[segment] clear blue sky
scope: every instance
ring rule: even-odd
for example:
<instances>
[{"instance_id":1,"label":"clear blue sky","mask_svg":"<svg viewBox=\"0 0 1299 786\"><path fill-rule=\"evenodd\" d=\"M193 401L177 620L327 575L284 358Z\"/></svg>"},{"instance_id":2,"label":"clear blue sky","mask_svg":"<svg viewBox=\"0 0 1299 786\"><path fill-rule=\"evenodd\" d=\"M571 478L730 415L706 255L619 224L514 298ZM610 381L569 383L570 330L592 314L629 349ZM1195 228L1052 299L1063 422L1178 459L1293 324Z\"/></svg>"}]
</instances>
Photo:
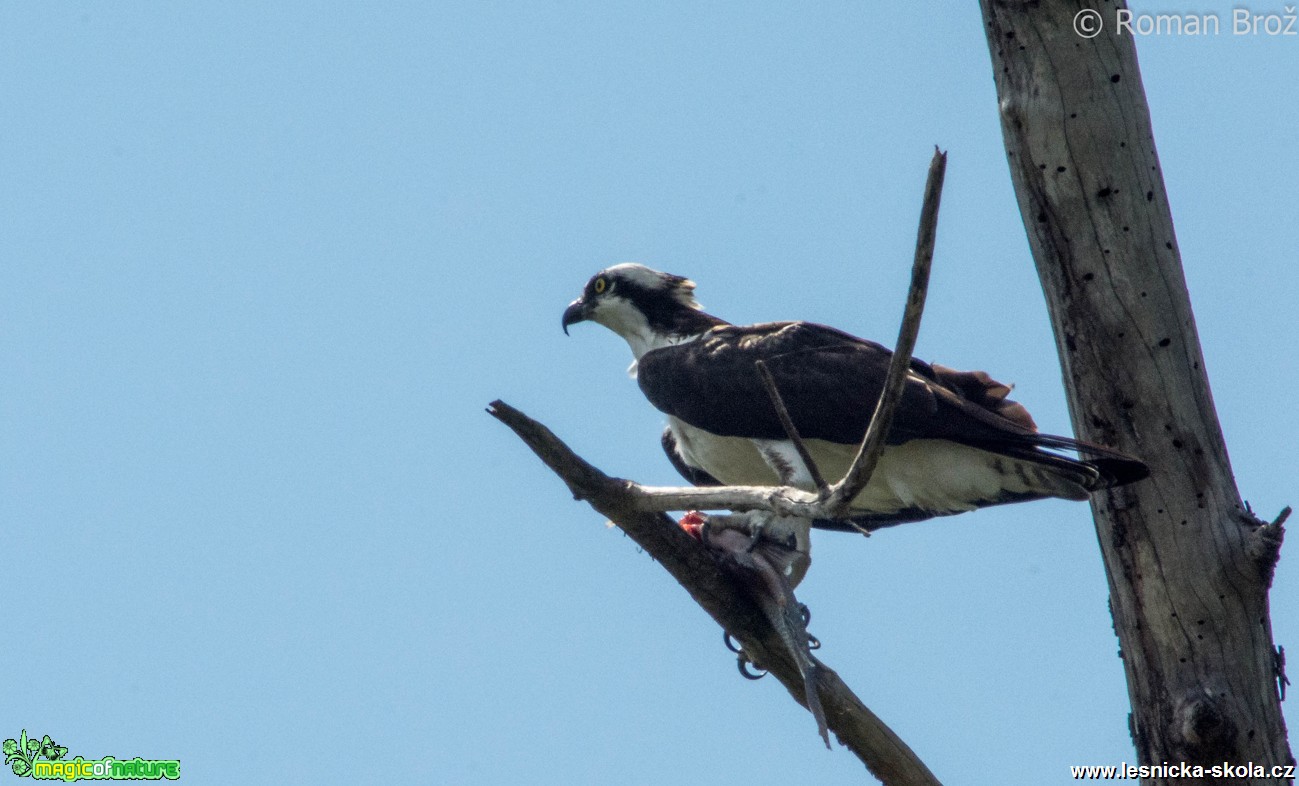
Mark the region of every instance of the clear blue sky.
<instances>
[{"instance_id":1,"label":"clear blue sky","mask_svg":"<svg viewBox=\"0 0 1299 786\"><path fill-rule=\"evenodd\" d=\"M627 348L598 326L560 333L561 310L596 269L630 259L695 278L704 305L734 322L805 317L891 343L900 312L925 168L935 143L951 152L933 280L918 356L1010 380L1046 431L1069 432L1059 367L1004 159L989 61L976 3L632 4L596 2L336 4L7 2L0 10L0 513L7 637L0 649L0 737L48 733L76 755L181 759L184 783L860 783L865 773L846 750L824 751L812 722L774 681L742 681L716 627L660 568L580 502L482 408L498 396L541 419L607 472L662 484L676 480L657 446L661 419L626 376ZM826 660L950 784L1063 783L1067 764L1132 762L1123 674L1106 606L1106 585L1087 505L1041 501L858 537L820 533L802 595ZM1298 500L1293 445L1299 430L1296 185L1299 171L1299 38L1142 38L1138 50L1209 372L1241 492L1264 516ZM1282 560L1272 597L1277 640L1299 653L1299 580L1292 554Z\"/></svg>"}]
</instances>

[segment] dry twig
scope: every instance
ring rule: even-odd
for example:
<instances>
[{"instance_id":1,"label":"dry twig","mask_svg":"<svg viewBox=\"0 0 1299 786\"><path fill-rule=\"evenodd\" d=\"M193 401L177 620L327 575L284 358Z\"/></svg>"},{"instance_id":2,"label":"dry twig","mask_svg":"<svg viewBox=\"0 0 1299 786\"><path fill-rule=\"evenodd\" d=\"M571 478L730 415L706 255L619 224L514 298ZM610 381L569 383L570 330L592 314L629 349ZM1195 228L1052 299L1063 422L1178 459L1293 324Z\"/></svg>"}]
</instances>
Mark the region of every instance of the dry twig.
<instances>
[{"instance_id":1,"label":"dry twig","mask_svg":"<svg viewBox=\"0 0 1299 786\"><path fill-rule=\"evenodd\" d=\"M888 433L910 369L911 359L922 316L935 244L938 212L946 162L946 154L936 149L928 174L909 291L898 340L893 352L885 384L858 452L844 478L834 486L827 504L833 518L844 517L852 500L865 488L883 451Z\"/></svg>"}]
</instances>

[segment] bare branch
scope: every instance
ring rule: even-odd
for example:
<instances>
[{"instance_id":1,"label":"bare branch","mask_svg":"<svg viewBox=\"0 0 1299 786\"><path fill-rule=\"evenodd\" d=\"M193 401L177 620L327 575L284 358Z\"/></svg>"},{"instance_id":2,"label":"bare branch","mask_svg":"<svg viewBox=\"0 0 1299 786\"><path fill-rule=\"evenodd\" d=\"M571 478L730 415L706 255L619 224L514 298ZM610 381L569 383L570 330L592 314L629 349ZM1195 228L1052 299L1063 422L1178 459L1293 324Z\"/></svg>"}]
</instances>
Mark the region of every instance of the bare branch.
<instances>
[{"instance_id":1,"label":"bare branch","mask_svg":"<svg viewBox=\"0 0 1299 786\"><path fill-rule=\"evenodd\" d=\"M830 490L802 439L786 407L773 377L764 360L757 360L756 365L759 375L776 411L782 426L808 471L818 491L818 498L823 500L829 497Z\"/></svg>"},{"instance_id":2,"label":"bare branch","mask_svg":"<svg viewBox=\"0 0 1299 786\"><path fill-rule=\"evenodd\" d=\"M578 499L582 499L621 528L634 541L664 567L717 622L743 645L745 652L777 678L800 704L807 707L803 678L786 645L751 595L745 592L720 569L709 551L679 528L673 520L662 513L648 512L641 506L643 488L632 482L610 477L576 454L548 428L503 402L495 400L487 411L514 431L566 484ZM817 695L824 709L827 723L839 741L859 758L874 776L890 786L934 786L940 783L902 740L865 706L832 669L815 660Z\"/></svg>"},{"instance_id":3,"label":"bare branch","mask_svg":"<svg viewBox=\"0 0 1299 786\"><path fill-rule=\"evenodd\" d=\"M810 493L793 487L771 486L666 487L647 486L632 484L629 490L639 511L656 512L729 509L733 511L766 510L782 515L809 518L825 518L825 505Z\"/></svg>"},{"instance_id":4,"label":"bare branch","mask_svg":"<svg viewBox=\"0 0 1299 786\"><path fill-rule=\"evenodd\" d=\"M846 518L850 503L866 486L882 453L908 373L923 311L935 243L938 213L946 163L946 154L936 148L929 170L918 232L910 287L897 343L894 349L884 386L865 435L852 464L842 480L833 487L828 506L834 518Z\"/></svg>"}]
</instances>

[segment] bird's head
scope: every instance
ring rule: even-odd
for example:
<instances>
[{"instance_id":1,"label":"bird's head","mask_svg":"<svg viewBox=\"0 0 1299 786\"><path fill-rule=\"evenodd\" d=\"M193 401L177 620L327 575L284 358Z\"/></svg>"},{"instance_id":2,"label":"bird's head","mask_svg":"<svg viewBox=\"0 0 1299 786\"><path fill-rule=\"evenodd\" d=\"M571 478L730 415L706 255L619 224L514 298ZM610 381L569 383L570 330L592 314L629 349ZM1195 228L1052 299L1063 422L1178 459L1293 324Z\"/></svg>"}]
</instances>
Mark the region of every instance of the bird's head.
<instances>
[{"instance_id":1,"label":"bird's head","mask_svg":"<svg viewBox=\"0 0 1299 786\"><path fill-rule=\"evenodd\" d=\"M562 325L566 335L570 325L584 321L592 321L605 326L625 339L638 359L646 351L691 337L724 322L703 312L693 294L695 284L686 278L656 271L639 264L625 263L602 270L588 281L580 297L570 303L563 314Z\"/></svg>"}]
</instances>

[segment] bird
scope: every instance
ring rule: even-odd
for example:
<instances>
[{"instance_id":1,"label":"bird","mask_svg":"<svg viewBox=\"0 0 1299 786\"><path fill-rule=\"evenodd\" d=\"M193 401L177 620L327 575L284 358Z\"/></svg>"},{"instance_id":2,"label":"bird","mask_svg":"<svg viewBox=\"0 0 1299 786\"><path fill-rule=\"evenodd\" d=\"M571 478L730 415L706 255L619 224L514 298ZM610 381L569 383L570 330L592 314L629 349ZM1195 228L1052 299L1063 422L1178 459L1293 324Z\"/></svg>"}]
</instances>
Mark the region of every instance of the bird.
<instances>
[{"instance_id":1,"label":"bird","mask_svg":"<svg viewBox=\"0 0 1299 786\"><path fill-rule=\"evenodd\" d=\"M648 401L668 418L660 439L671 465L693 485L789 485L815 492L813 476L784 427L756 364L763 360L812 461L826 479L842 478L857 451L884 383L892 353L886 346L816 322L796 321L735 325L702 310L690 279L625 262L597 272L562 313L563 331L585 320L602 325L626 340L634 358L631 371ZM823 530L862 531L972 511L983 507L1048 498L1085 500L1094 492L1136 482L1150 474L1145 463L1115 450L1041 432L1025 407L1009 398L1011 388L982 371L961 371L913 358L883 453L866 487L850 503L847 518L812 522Z\"/></svg>"}]
</instances>

